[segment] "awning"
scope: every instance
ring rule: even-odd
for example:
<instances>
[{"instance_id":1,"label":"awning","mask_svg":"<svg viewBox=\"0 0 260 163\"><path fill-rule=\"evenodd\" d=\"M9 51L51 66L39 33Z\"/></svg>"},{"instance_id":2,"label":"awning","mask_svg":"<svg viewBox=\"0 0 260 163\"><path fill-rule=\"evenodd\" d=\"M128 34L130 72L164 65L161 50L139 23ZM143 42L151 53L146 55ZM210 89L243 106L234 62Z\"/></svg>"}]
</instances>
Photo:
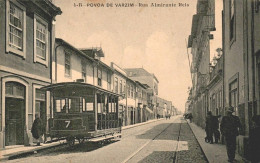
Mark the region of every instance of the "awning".
<instances>
[{"instance_id":1,"label":"awning","mask_svg":"<svg viewBox=\"0 0 260 163\"><path fill-rule=\"evenodd\" d=\"M152 114L153 114L153 111L147 107L145 107L146 110Z\"/></svg>"}]
</instances>

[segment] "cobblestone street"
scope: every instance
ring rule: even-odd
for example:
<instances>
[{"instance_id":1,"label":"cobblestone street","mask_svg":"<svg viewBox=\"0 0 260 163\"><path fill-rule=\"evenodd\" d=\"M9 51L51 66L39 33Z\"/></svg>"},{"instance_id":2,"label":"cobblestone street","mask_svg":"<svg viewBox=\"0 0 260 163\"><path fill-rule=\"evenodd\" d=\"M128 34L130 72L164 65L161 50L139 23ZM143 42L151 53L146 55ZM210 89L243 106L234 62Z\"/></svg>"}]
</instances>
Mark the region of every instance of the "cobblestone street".
<instances>
[{"instance_id":1,"label":"cobblestone street","mask_svg":"<svg viewBox=\"0 0 260 163\"><path fill-rule=\"evenodd\" d=\"M187 141L188 143L188 149L190 150L185 150L178 152L178 158L179 162L198 162L202 163L207 162L207 161L200 146L197 141L196 138L192 132L188 124L187 123L183 123L182 126L180 138L180 141Z\"/></svg>"},{"instance_id":2,"label":"cobblestone street","mask_svg":"<svg viewBox=\"0 0 260 163\"><path fill-rule=\"evenodd\" d=\"M177 148L177 158L178 162L195 162L202 163L207 161L195 137L186 121L181 117L174 117L169 120L162 120L128 129L123 131L122 137L120 141L114 141L104 144L87 142L83 144L76 144L74 147L62 146L46 150L36 154L23 158L7 161L10 162L78 162L112 162L125 163L123 162L132 163L138 162L145 163L157 162L172 163L175 159L175 152ZM180 132L179 143L177 140Z\"/></svg>"}]
</instances>

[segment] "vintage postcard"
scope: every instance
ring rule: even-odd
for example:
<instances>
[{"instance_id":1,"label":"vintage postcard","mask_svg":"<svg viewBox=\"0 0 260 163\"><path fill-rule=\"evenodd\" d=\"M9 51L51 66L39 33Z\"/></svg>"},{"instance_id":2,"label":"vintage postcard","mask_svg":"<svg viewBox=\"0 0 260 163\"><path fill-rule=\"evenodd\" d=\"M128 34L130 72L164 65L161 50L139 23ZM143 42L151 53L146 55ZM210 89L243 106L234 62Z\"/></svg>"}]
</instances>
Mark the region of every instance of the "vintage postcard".
<instances>
[{"instance_id":1,"label":"vintage postcard","mask_svg":"<svg viewBox=\"0 0 260 163\"><path fill-rule=\"evenodd\" d=\"M194 162L198 163L209 162L259 162L260 96L260 30L259 0L29 0L0 0L0 90L1 94L0 105L0 160L4 162L76 162L151 163Z\"/></svg>"}]
</instances>

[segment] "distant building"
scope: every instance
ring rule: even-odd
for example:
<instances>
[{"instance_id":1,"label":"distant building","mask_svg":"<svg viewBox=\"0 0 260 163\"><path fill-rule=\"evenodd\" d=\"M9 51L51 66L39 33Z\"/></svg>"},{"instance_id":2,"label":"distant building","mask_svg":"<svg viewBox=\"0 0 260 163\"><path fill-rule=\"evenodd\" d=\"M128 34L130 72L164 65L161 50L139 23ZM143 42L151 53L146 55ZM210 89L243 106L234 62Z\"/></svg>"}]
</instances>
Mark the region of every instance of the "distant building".
<instances>
[{"instance_id":1,"label":"distant building","mask_svg":"<svg viewBox=\"0 0 260 163\"><path fill-rule=\"evenodd\" d=\"M188 48L191 48L192 58L191 70L192 76L192 89L191 94L192 92L191 101L192 113L195 121L199 126L204 127L205 125L205 116L207 111L209 111L208 105L208 93L206 88L209 81L209 72L210 50L210 39L213 39L213 35L210 32L215 30L215 21L214 23L215 15L215 0L198 0L197 5L197 14L193 15L191 32L188 43Z\"/></svg>"},{"instance_id":2,"label":"distant building","mask_svg":"<svg viewBox=\"0 0 260 163\"><path fill-rule=\"evenodd\" d=\"M119 109L120 117L122 120L122 124L123 126L127 125L127 87L126 89L127 84L126 83L127 79L127 75L125 71L120 67L114 63L111 63L111 66L114 72L113 75L113 91L121 95L121 97L119 97Z\"/></svg>"},{"instance_id":3,"label":"distant building","mask_svg":"<svg viewBox=\"0 0 260 163\"><path fill-rule=\"evenodd\" d=\"M148 105L147 93L147 89L149 88L148 86L143 84L138 81L134 81L136 82L136 94L137 106L137 110L138 114L137 121L139 123L144 122L150 119L152 119L150 118L154 116L151 116L152 111L148 108L147 103Z\"/></svg>"},{"instance_id":4,"label":"distant building","mask_svg":"<svg viewBox=\"0 0 260 163\"><path fill-rule=\"evenodd\" d=\"M126 81L127 87L127 92L126 96L127 100L127 125L131 125L136 123L137 117L137 110L136 93L136 85L135 81L129 78L128 77Z\"/></svg>"},{"instance_id":5,"label":"distant building","mask_svg":"<svg viewBox=\"0 0 260 163\"><path fill-rule=\"evenodd\" d=\"M143 68L125 68L127 69L123 69L126 71L129 78L135 81L138 81L143 84L147 84L149 87L147 90L148 108L154 112L154 116L156 116L157 112L156 107L157 101L156 103L156 98L158 94L158 85L159 81L158 80L154 74L150 73Z\"/></svg>"}]
</instances>

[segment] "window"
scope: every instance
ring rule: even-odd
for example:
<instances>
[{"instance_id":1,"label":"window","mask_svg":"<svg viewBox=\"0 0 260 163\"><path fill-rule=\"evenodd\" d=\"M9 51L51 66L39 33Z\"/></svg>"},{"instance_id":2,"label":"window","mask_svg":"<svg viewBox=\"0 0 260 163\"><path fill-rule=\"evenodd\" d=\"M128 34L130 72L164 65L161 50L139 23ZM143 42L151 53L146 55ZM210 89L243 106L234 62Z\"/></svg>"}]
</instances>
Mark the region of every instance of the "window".
<instances>
[{"instance_id":1,"label":"window","mask_svg":"<svg viewBox=\"0 0 260 163\"><path fill-rule=\"evenodd\" d=\"M97 73L98 81L98 86L102 86L102 72L100 68L98 68L98 75Z\"/></svg>"},{"instance_id":2,"label":"window","mask_svg":"<svg viewBox=\"0 0 260 163\"><path fill-rule=\"evenodd\" d=\"M71 65L70 54L66 52L65 53L65 75L70 76L71 74Z\"/></svg>"},{"instance_id":3,"label":"window","mask_svg":"<svg viewBox=\"0 0 260 163\"><path fill-rule=\"evenodd\" d=\"M237 116L238 111L237 113L238 99L237 101L238 97L238 93L237 84L237 80L233 81L233 82L229 84L229 105L235 108L234 109L234 110Z\"/></svg>"},{"instance_id":4,"label":"window","mask_svg":"<svg viewBox=\"0 0 260 163\"><path fill-rule=\"evenodd\" d=\"M72 113L81 112L83 109L82 105L83 107L83 101L81 97L79 98L73 98L69 99L70 101L70 105L69 112Z\"/></svg>"},{"instance_id":5,"label":"window","mask_svg":"<svg viewBox=\"0 0 260 163\"><path fill-rule=\"evenodd\" d=\"M134 92L133 93L134 89L133 91L133 86L131 84L130 88L131 86L131 98L133 98L133 96Z\"/></svg>"},{"instance_id":6,"label":"window","mask_svg":"<svg viewBox=\"0 0 260 163\"><path fill-rule=\"evenodd\" d=\"M230 41L233 41L235 36L235 0L230 0Z\"/></svg>"},{"instance_id":7,"label":"window","mask_svg":"<svg viewBox=\"0 0 260 163\"><path fill-rule=\"evenodd\" d=\"M36 89L36 93L35 104L35 114L39 114L41 118L43 118L45 114L46 108L46 104L45 100L46 96L45 92L38 89Z\"/></svg>"},{"instance_id":8,"label":"window","mask_svg":"<svg viewBox=\"0 0 260 163\"><path fill-rule=\"evenodd\" d=\"M119 78L115 77L115 93L118 93L118 79Z\"/></svg>"},{"instance_id":9,"label":"window","mask_svg":"<svg viewBox=\"0 0 260 163\"><path fill-rule=\"evenodd\" d=\"M127 92L126 91L126 82L124 82L123 89L123 93Z\"/></svg>"},{"instance_id":10,"label":"window","mask_svg":"<svg viewBox=\"0 0 260 163\"><path fill-rule=\"evenodd\" d=\"M6 87L5 94L6 92L6 97L11 97L23 99L25 98L25 90L24 86L18 83L12 82L8 82L6 83Z\"/></svg>"},{"instance_id":11,"label":"window","mask_svg":"<svg viewBox=\"0 0 260 163\"><path fill-rule=\"evenodd\" d=\"M24 58L25 58L26 46L25 35L26 37L26 16L25 9L23 6L16 2L7 0L6 3L6 7L7 11L6 16L6 31L6 51L8 52L12 52L21 56Z\"/></svg>"},{"instance_id":12,"label":"window","mask_svg":"<svg viewBox=\"0 0 260 163\"><path fill-rule=\"evenodd\" d=\"M127 85L128 97L130 97L130 85L129 84Z\"/></svg>"},{"instance_id":13,"label":"window","mask_svg":"<svg viewBox=\"0 0 260 163\"><path fill-rule=\"evenodd\" d=\"M109 71L107 74L108 90L111 90L111 75Z\"/></svg>"},{"instance_id":14,"label":"window","mask_svg":"<svg viewBox=\"0 0 260 163\"><path fill-rule=\"evenodd\" d=\"M95 99L94 95L87 95L85 98L85 107L83 107L83 111L94 111L94 97Z\"/></svg>"},{"instance_id":15,"label":"window","mask_svg":"<svg viewBox=\"0 0 260 163\"><path fill-rule=\"evenodd\" d=\"M67 107L66 103L66 99L56 99L54 102L54 112L61 112L66 113Z\"/></svg>"},{"instance_id":16,"label":"window","mask_svg":"<svg viewBox=\"0 0 260 163\"><path fill-rule=\"evenodd\" d=\"M85 62L81 62L82 70L82 80L83 78L85 83L86 81L86 63Z\"/></svg>"},{"instance_id":17,"label":"window","mask_svg":"<svg viewBox=\"0 0 260 163\"><path fill-rule=\"evenodd\" d=\"M48 66L48 23L38 16L36 15L34 15L34 62L38 62L43 64L47 66Z\"/></svg>"},{"instance_id":18,"label":"window","mask_svg":"<svg viewBox=\"0 0 260 163\"><path fill-rule=\"evenodd\" d=\"M119 89L121 95L122 93L122 80L120 80Z\"/></svg>"}]
</instances>

